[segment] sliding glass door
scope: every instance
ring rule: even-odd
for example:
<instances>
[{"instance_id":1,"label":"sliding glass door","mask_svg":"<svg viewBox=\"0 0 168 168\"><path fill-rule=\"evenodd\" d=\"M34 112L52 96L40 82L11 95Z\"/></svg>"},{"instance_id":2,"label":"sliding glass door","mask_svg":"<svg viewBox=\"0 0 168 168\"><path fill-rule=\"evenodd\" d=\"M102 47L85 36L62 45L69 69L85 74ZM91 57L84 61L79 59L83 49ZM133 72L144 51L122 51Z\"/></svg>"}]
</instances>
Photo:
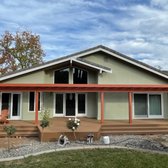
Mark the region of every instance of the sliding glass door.
<instances>
[{"instance_id":1,"label":"sliding glass door","mask_svg":"<svg viewBox=\"0 0 168 168\"><path fill-rule=\"evenodd\" d=\"M21 93L2 93L1 96L1 110L6 109L10 110L9 111L9 118L12 119L20 119L21 115Z\"/></svg>"},{"instance_id":2,"label":"sliding glass door","mask_svg":"<svg viewBox=\"0 0 168 168\"><path fill-rule=\"evenodd\" d=\"M162 101L161 94L143 94L138 93L134 94L134 117L137 118L161 118L163 116L162 113Z\"/></svg>"},{"instance_id":3,"label":"sliding glass door","mask_svg":"<svg viewBox=\"0 0 168 168\"><path fill-rule=\"evenodd\" d=\"M136 113L134 113L136 117L147 117L148 115L148 110L147 95L145 94L135 94L134 97L134 112Z\"/></svg>"},{"instance_id":4,"label":"sliding glass door","mask_svg":"<svg viewBox=\"0 0 168 168\"><path fill-rule=\"evenodd\" d=\"M162 115L161 100L161 95L153 94L154 95L149 95L149 115L152 116L157 116L155 117L160 116Z\"/></svg>"}]
</instances>

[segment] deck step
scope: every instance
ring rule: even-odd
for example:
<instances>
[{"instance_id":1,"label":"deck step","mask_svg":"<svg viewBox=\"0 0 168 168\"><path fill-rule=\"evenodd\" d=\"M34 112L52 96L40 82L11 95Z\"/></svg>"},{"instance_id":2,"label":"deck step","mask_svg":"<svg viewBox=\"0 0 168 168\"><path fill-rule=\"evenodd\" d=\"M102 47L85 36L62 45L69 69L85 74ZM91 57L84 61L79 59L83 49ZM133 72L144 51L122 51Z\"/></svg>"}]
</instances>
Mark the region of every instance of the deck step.
<instances>
[{"instance_id":1,"label":"deck step","mask_svg":"<svg viewBox=\"0 0 168 168\"><path fill-rule=\"evenodd\" d=\"M129 130L127 131L132 130L167 130L168 132L168 127L156 127L158 128L154 127L103 127L102 126L101 131L113 131L117 130L115 131L119 130L117 131L122 130L126 130L124 131Z\"/></svg>"},{"instance_id":2,"label":"deck step","mask_svg":"<svg viewBox=\"0 0 168 168\"><path fill-rule=\"evenodd\" d=\"M167 134L168 132L168 123L167 125L166 123L161 125L157 124L136 124L132 125L126 124L121 124L117 125L113 124L114 125L110 124L104 124L101 126L100 133L102 135L114 135L115 133L115 135L119 134L117 135L126 134Z\"/></svg>"},{"instance_id":3,"label":"deck step","mask_svg":"<svg viewBox=\"0 0 168 168\"><path fill-rule=\"evenodd\" d=\"M122 130L118 131L119 130L115 131L117 130L113 131L104 131L100 133L102 136L107 135L121 135L125 134L123 135L128 134L139 135L154 134L168 134L168 130L137 130L139 131L129 130L130 131L126 130Z\"/></svg>"},{"instance_id":4,"label":"deck step","mask_svg":"<svg viewBox=\"0 0 168 168\"><path fill-rule=\"evenodd\" d=\"M31 125L33 126L15 126L16 130L15 135L14 133L13 137L39 137L39 131L37 127L38 126ZM4 130L4 126L6 125L1 125L0 128L0 138L6 137L6 132Z\"/></svg>"}]
</instances>

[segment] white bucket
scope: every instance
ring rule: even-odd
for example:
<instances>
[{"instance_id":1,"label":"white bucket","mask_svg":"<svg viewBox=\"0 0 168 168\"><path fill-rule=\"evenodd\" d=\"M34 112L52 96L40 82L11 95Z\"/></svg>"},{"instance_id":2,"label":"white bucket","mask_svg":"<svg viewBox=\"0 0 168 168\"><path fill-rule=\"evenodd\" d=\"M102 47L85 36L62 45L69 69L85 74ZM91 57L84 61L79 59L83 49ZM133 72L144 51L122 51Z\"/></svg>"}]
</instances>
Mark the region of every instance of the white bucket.
<instances>
[{"instance_id":1,"label":"white bucket","mask_svg":"<svg viewBox=\"0 0 168 168\"><path fill-rule=\"evenodd\" d=\"M109 136L104 136L103 139L103 143L107 145L110 144L110 140Z\"/></svg>"}]
</instances>

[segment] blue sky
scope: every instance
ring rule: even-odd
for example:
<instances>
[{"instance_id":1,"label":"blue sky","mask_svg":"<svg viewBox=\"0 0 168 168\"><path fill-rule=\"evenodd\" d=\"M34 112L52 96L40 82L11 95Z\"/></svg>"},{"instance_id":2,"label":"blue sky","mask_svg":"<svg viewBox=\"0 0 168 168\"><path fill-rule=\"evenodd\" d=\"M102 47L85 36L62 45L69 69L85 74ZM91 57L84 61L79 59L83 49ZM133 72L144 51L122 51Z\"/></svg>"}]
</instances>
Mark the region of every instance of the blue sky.
<instances>
[{"instance_id":1,"label":"blue sky","mask_svg":"<svg viewBox=\"0 0 168 168\"><path fill-rule=\"evenodd\" d=\"M66 55L101 44L111 48L155 67L162 67L162 69L168 69L168 0L30 0L26 1L22 0L1 0L0 7L0 36L7 30L14 33L19 30L27 30L40 35L42 46L46 54L45 60L47 61L58 57Z\"/></svg>"}]
</instances>

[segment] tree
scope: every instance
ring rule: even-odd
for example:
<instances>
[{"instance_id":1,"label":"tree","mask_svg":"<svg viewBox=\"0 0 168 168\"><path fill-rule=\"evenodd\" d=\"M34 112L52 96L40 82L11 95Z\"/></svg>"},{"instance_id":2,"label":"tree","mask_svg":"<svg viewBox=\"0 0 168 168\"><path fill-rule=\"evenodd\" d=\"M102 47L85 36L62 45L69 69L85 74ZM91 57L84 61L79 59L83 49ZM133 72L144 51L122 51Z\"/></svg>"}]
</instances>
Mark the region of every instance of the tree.
<instances>
[{"instance_id":1,"label":"tree","mask_svg":"<svg viewBox=\"0 0 168 168\"><path fill-rule=\"evenodd\" d=\"M44 110L41 111L41 121L40 125L42 129L41 136L41 143L43 140L43 136L44 128L48 127L49 125L50 114L49 110L44 109Z\"/></svg>"},{"instance_id":2,"label":"tree","mask_svg":"<svg viewBox=\"0 0 168 168\"><path fill-rule=\"evenodd\" d=\"M8 151L10 151L10 139L12 135L16 132L16 128L14 126L10 125L11 126L5 126L4 129L5 133L6 132L8 139Z\"/></svg>"},{"instance_id":3,"label":"tree","mask_svg":"<svg viewBox=\"0 0 168 168\"><path fill-rule=\"evenodd\" d=\"M0 75L3 74L21 69L26 68L32 67L32 66L43 63L43 57L45 56L44 52L41 47L40 40L40 36L38 35L32 34L32 32L26 31L20 32L16 32L16 34L13 34L7 31L6 31L0 40Z\"/></svg>"}]
</instances>

